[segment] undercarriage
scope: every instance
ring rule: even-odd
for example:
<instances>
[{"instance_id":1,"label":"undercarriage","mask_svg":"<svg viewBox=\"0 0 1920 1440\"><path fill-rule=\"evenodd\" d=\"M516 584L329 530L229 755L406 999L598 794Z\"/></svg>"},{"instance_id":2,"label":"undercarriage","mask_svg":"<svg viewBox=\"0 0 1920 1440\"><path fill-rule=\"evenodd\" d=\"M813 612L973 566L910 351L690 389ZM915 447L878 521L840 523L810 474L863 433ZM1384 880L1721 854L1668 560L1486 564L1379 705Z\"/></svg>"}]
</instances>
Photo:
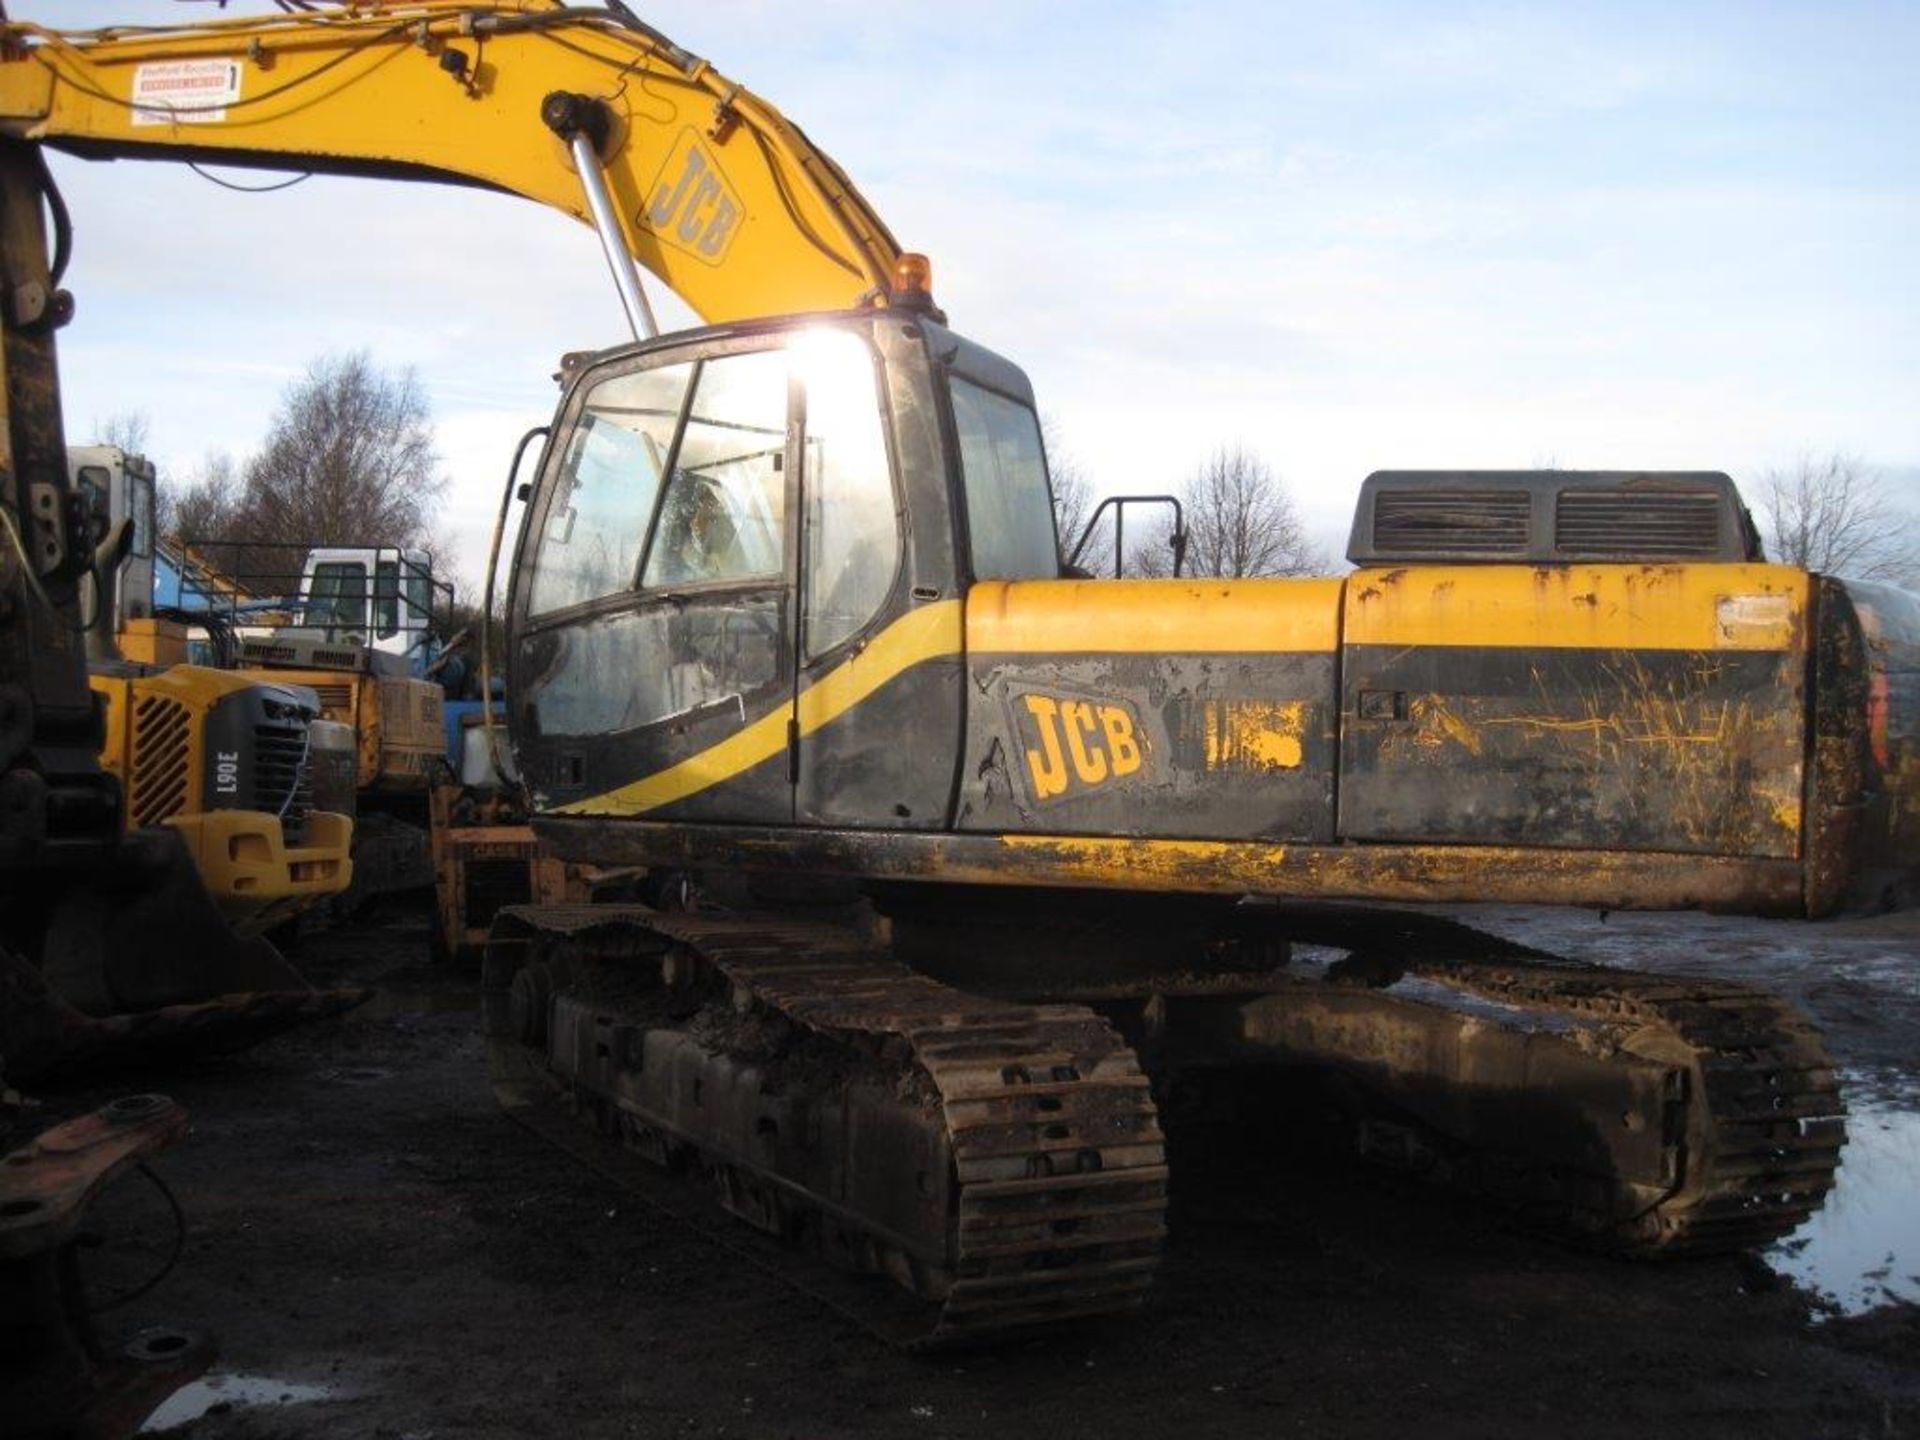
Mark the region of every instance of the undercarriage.
<instances>
[{"instance_id":1,"label":"undercarriage","mask_svg":"<svg viewBox=\"0 0 1920 1440\"><path fill-rule=\"evenodd\" d=\"M678 1214L733 1216L733 1239L897 1344L967 1341L1137 1309L1147 1293L1166 1238L1169 1135L1182 1157L1215 1142L1280 1159L1306 1129L1299 1078L1357 1152L1498 1203L1527 1227L1633 1257L1730 1252L1782 1237L1817 1208L1832 1183L1844 1132L1837 1080L1817 1033L1788 1003L1740 986L1575 964L1416 912L1001 891L991 903L963 890L901 886L851 910L661 913L642 907L524 907L501 913L485 965L486 1022L496 1089L511 1112Z\"/></svg>"}]
</instances>

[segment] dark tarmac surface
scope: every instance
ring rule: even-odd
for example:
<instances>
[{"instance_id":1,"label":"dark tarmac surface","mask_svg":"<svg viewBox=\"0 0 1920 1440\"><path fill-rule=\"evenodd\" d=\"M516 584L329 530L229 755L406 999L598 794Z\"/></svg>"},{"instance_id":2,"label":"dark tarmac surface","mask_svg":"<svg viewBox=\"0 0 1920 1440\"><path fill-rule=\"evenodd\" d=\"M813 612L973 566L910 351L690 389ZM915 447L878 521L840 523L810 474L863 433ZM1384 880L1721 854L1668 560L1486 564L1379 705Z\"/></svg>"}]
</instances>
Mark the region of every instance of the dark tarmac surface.
<instances>
[{"instance_id":1,"label":"dark tarmac surface","mask_svg":"<svg viewBox=\"0 0 1920 1440\"><path fill-rule=\"evenodd\" d=\"M379 983L381 999L346 1019L157 1083L193 1112L195 1135L159 1162L192 1222L185 1258L161 1286L115 1319L127 1327L163 1321L212 1329L222 1347L215 1389L186 1396L172 1414L216 1406L178 1431L203 1438L343 1435L408 1440L453 1436L1332 1436L1920 1436L1920 1310L1911 1304L1866 1305L1915 1284L1920 1159L1902 1150L1920 1103L1920 918L1907 916L1819 925L1481 909L1466 917L1527 942L1595 959L1748 978L1790 992L1826 1026L1859 1110L1893 1126L1891 1147L1861 1147L1829 1213L1856 1243L1816 1255L1804 1233L1773 1257L1638 1266L1561 1250L1404 1178L1304 1156L1282 1156L1261 1176L1176 1188L1172 1247L1150 1310L1138 1319L970 1356L904 1357L715 1241L648 1209L502 1117L487 1088L470 987L425 968L425 914L401 910L310 942L299 958L313 978ZM100 1285L129 1284L166 1252L171 1226L155 1193L130 1180L95 1212L110 1241L89 1263ZM117 1092L48 1096L49 1120ZM1848 1306L1780 1278L1782 1269L1817 1283Z\"/></svg>"}]
</instances>

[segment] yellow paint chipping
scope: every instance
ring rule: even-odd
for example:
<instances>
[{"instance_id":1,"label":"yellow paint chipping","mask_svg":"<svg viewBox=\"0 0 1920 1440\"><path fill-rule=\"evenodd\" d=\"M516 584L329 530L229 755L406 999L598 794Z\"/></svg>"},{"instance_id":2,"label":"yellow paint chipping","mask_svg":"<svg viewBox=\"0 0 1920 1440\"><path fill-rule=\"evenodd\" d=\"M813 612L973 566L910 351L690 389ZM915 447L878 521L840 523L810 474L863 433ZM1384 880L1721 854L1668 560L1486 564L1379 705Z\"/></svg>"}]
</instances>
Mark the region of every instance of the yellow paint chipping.
<instances>
[{"instance_id":1,"label":"yellow paint chipping","mask_svg":"<svg viewBox=\"0 0 1920 1440\"><path fill-rule=\"evenodd\" d=\"M1016 855L1024 852L1043 857L1051 874L1085 883L1182 889L1196 876L1236 862L1244 866L1253 861L1253 868L1280 867L1286 859L1286 846L1215 841L1158 839L1144 840L1095 837L1002 835L1001 843Z\"/></svg>"},{"instance_id":2,"label":"yellow paint chipping","mask_svg":"<svg viewBox=\"0 0 1920 1440\"><path fill-rule=\"evenodd\" d=\"M1344 632L1352 645L1517 648L1673 649L1705 652L1791 650L1800 646L1808 600L1808 573L1785 565L1701 564L1432 567L1362 570L1350 577Z\"/></svg>"},{"instance_id":3,"label":"yellow paint chipping","mask_svg":"<svg viewBox=\"0 0 1920 1440\"><path fill-rule=\"evenodd\" d=\"M1249 841L1216 841L1005 834L993 838L1008 860L979 861L951 855L939 864L940 878L984 883L1073 884L1116 889L1151 888L1192 893L1257 894L1345 899L1378 899L1432 903L1492 899L1506 902L1676 908L1712 903L1782 912L1796 910L1800 900L1798 871L1790 861L1702 854L1548 849L1518 846L1448 845L1336 846Z\"/></svg>"},{"instance_id":4,"label":"yellow paint chipping","mask_svg":"<svg viewBox=\"0 0 1920 1440\"><path fill-rule=\"evenodd\" d=\"M1229 700L1209 703L1205 715L1205 763L1208 770L1237 770L1266 771L1298 768L1303 763L1307 703L1303 701Z\"/></svg>"},{"instance_id":5,"label":"yellow paint chipping","mask_svg":"<svg viewBox=\"0 0 1920 1440\"><path fill-rule=\"evenodd\" d=\"M1410 714L1415 724L1415 737L1418 742L1436 746L1448 741L1458 745L1477 758L1483 753L1482 741L1474 726L1457 714L1439 695L1426 695L1414 698L1410 703Z\"/></svg>"}]
</instances>

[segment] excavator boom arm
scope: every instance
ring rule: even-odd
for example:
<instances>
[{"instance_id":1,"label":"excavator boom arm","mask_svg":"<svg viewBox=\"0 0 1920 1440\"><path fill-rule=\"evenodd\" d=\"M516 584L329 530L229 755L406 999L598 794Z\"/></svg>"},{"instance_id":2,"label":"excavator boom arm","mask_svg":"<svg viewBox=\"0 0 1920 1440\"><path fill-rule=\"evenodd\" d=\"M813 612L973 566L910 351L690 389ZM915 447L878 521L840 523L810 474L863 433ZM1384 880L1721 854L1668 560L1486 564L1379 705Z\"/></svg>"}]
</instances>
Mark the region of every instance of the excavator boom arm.
<instances>
[{"instance_id":1,"label":"excavator boom arm","mask_svg":"<svg viewBox=\"0 0 1920 1440\"><path fill-rule=\"evenodd\" d=\"M618 8L581 8L524 0L477 5L461 0L419 0L405 4L361 4L175 26L58 31L25 21L0 25L0 132L95 158L150 158L446 181L509 191L592 223L587 193L556 119L585 112L629 253L709 322L869 303L886 295L899 247L839 168L774 108Z\"/></svg>"}]
</instances>

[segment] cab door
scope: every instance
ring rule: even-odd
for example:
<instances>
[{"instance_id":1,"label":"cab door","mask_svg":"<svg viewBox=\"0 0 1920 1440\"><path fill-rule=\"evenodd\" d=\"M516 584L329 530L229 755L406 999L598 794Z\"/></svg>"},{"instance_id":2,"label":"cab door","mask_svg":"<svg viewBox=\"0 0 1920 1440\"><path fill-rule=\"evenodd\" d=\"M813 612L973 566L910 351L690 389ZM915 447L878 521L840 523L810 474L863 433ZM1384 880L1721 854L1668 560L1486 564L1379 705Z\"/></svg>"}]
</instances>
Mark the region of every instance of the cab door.
<instances>
[{"instance_id":1,"label":"cab door","mask_svg":"<svg viewBox=\"0 0 1920 1440\"><path fill-rule=\"evenodd\" d=\"M792 818L789 730L794 698L795 468L788 358L776 338L743 337L701 347L627 356L585 376L568 402L523 537L513 596L515 635L509 677L520 763L540 808L650 819L782 823Z\"/></svg>"},{"instance_id":2,"label":"cab door","mask_svg":"<svg viewBox=\"0 0 1920 1440\"><path fill-rule=\"evenodd\" d=\"M960 604L946 575L933 573L950 552L950 532L942 528L945 475L935 452L915 466L901 462L910 445L896 431L900 415L888 397L903 388L921 399L897 408L925 416L923 353L863 329L815 327L795 338L792 351L799 418L802 536L799 552L797 676L794 751L796 817L801 824L857 828L937 829L945 826L959 757L962 699ZM908 500L909 471L917 475L919 505ZM910 518L922 527L918 546L907 543Z\"/></svg>"}]
</instances>

